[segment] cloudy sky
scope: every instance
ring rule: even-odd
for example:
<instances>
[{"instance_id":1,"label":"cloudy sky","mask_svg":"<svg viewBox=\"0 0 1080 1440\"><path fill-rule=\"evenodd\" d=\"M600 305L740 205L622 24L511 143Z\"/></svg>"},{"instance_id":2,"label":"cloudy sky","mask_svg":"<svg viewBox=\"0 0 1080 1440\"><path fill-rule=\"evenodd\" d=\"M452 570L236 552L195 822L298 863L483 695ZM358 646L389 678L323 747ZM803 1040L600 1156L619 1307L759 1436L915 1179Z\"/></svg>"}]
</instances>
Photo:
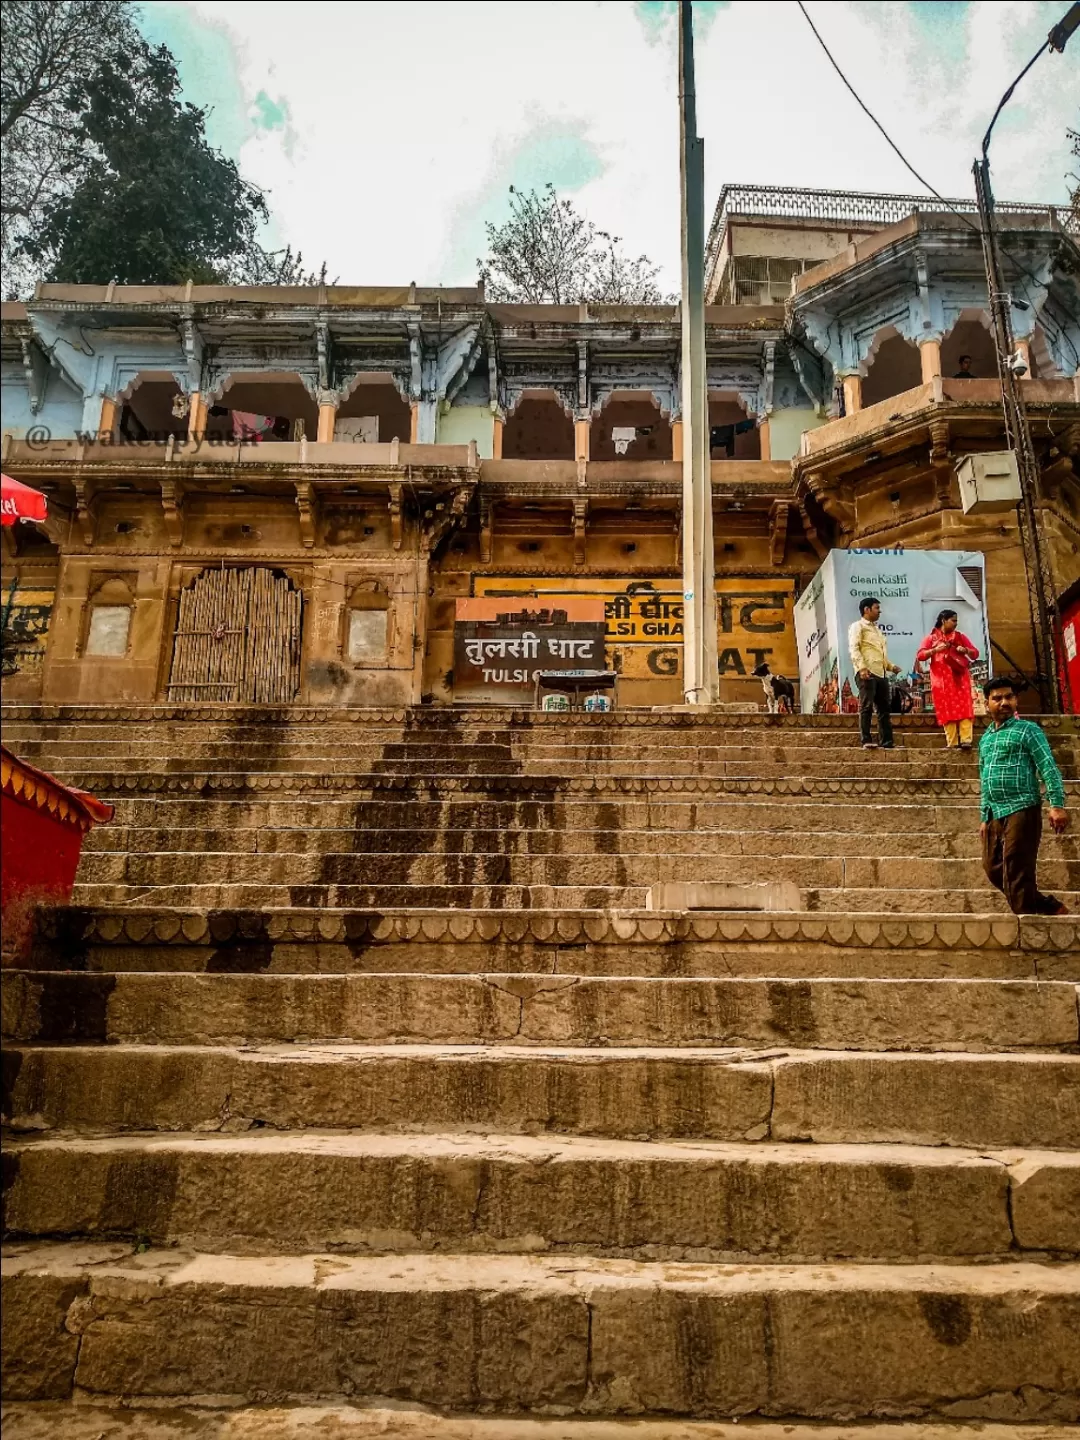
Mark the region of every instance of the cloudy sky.
<instances>
[{"instance_id":1,"label":"cloudy sky","mask_svg":"<svg viewBox=\"0 0 1080 1440\"><path fill-rule=\"evenodd\" d=\"M143 29L176 55L187 99L212 109L207 133L267 195L272 214L270 244L292 243L315 268L325 258L330 276L353 284L472 284L487 222L505 217L507 189L552 182L597 223L662 265L665 288L678 288L678 151L675 4L618 0L482 0L478 3L336 0L143 0ZM793 0L722 0L695 4L699 127L704 137L709 209L725 181L918 193L919 187L842 86ZM807 0L807 8L844 71L917 170L943 195L969 196L972 159L997 99L1067 8L1066 0L929 0L925 3ZM1080 127L1080 37L1063 56L1042 57L999 124L992 153L996 191L1000 198L1061 203L1070 166L1065 127Z\"/></svg>"}]
</instances>

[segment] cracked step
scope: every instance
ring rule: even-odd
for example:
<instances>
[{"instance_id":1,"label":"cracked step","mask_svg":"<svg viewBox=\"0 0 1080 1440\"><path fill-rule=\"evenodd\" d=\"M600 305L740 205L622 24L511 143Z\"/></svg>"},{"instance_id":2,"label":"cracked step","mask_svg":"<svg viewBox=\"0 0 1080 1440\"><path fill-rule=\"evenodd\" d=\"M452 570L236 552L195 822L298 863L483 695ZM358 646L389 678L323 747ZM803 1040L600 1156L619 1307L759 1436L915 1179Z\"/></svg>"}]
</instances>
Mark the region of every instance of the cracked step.
<instances>
[{"instance_id":1,"label":"cracked step","mask_svg":"<svg viewBox=\"0 0 1080 1440\"><path fill-rule=\"evenodd\" d=\"M7 972L3 975L5 1034L19 1041L99 1040L106 1043L239 1044L291 1039L299 1043L344 1040L375 1043L751 1046L867 1050L973 1051L1078 1049L1077 987L1058 981L709 978L382 974L324 975Z\"/></svg>"},{"instance_id":2,"label":"cracked step","mask_svg":"<svg viewBox=\"0 0 1080 1440\"><path fill-rule=\"evenodd\" d=\"M883 1145L683 1144L496 1136L275 1133L256 1131L246 1134L37 1139L8 1145L4 1235L93 1240L124 1238L213 1252L266 1253L312 1250L352 1253L417 1251L567 1253L691 1261L1017 1259L1034 1250L1063 1258L1080 1253L1080 1156L1022 1151L1004 1157L954 1149Z\"/></svg>"},{"instance_id":3,"label":"cracked step","mask_svg":"<svg viewBox=\"0 0 1080 1440\"><path fill-rule=\"evenodd\" d=\"M235 1047L85 1045L29 1046L6 1044L5 1109L11 1129L26 1133L76 1129L97 1131L298 1129L575 1134L627 1139L697 1139L1044 1149L1080 1148L1080 1056L1047 1054L926 1054L642 1048L302 1045Z\"/></svg>"},{"instance_id":4,"label":"cracked step","mask_svg":"<svg viewBox=\"0 0 1080 1440\"><path fill-rule=\"evenodd\" d=\"M5 1393L13 1400L69 1398L76 1387L102 1398L214 1396L231 1404L284 1402L302 1393L330 1398L356 1390L398 1401L464 1410L514 1411L558 1408L563 1415L805 1416L939 1415L1046 1422L1078 1419L1080 1383L1080 1266L1030 1264L727 1266L539 1256L238 1256L69 1244L8 1247L3 1264Z\"/></svg>"}]
</instances>

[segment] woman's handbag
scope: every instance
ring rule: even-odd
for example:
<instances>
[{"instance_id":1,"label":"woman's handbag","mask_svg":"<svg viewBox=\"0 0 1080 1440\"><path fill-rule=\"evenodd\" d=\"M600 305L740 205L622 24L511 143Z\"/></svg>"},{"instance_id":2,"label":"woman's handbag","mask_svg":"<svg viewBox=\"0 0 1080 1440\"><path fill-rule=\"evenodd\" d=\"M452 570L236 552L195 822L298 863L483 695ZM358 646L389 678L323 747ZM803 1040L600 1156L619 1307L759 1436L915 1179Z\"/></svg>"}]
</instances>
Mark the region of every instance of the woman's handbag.
<instances>
[{"instance_id":1,"label":"woman's handbag","mask_svg":"<svg viewBox=\"0 0 1080 1440\"><path fill-rule=\"evenodd\" d=\"M969 662L966 657L959 654L953 646L949 646L943 657L945 662L957 677L967 675L969 668Z\"/></svg>"}]
</instances>

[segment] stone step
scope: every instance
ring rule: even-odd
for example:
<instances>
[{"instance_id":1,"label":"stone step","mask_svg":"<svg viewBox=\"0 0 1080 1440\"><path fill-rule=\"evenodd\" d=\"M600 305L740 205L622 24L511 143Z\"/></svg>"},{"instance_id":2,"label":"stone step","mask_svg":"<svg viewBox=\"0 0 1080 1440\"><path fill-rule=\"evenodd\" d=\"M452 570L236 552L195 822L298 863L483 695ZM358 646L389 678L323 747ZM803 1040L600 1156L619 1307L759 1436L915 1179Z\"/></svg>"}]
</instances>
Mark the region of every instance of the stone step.
<instances>
[{"instance_id":1,"label":"stone step","mask_svg":"<svg viewBox=\"0 0 1080 1440\"><path fill-rule=\"evenodd\" d=\"M131 1240L222 1253L450 1251L460 1253L561 1253L704 1262L1070 1258L1080 1252L1080 1157L1050 1151L985 1154L942 1147L645 1142L520 1136L255 1133L244 1134L35 1139L8 1144L4 1218L7 1239Z\"/></svg>"},{"instance_id":2,"label":"stone step","mask_svg":"<svg viewBox=\"0 0 1080 1440\"><path fill-rule=\"evenodd\" d=\"M979 858L859 857L848 853L829 858L773 853L727 856L702 855L571 853L530 855L474 852L357 852L335 853L211 851L208 846L203 851L151 853L87 852L78 869L79 886L115 883L133 887L212 883L291 886L451 885L645 888L670 882L745 884L788 882L803 889L923 890L989 889ZM1056 838L1048 836L1039 865L1040 884L1047 890L1080 891L1080 859L1065 859Z\"/></svg>"},{"instance_id":3,"label":"stone step","mask_svg":"<svg viewBox=\"0 0 1080 1440\"><path fill-rule=\"evenodd\" d=\"M854 740L823 751L817 748L734 746L640 753L632 746L607 756L532 750L516 756L480 746L443 752L408 752L388 755L378 746L325 749L237 747L234 754L213 745L168 754L147 745L61 749L20 745L14 740L10 746L24 759L43 768L71 773L104 772L118 769L168 773L238 771L346 772L385 774L454 774L467 767L469 773L596 774L645 772L660 775L729 774L858 775L964 777L977 769L975 754L903 747L892 750L865 750ZM1076 778L1076 748L1059 743L1053 747L1058 763L1068 778Z\"/></svg>"},{"instance_id":4,"label":"stone step","mask_svg":"<svg viewBox=\"0 0 1080 1440\"><path fill-rule=\"evenodd\" d=\"M220 1256L175 1249L135 1252L134 1247L60 1244L18 1247L4 1258L5 1389L11 1399L68 1398L76 1388L97 1398L216 1396L234 1404L288 1401L300 1395L371 1397L450 1409L602 1415L872 1417L884 1411L913 1418L960 1408L967 1418L1000 1418L1004 1394L1014 1420L1075 1421L1080 1387L1080 1267L1020 1263L997 1265L691 1265L566 1256Z\"/></svg>"},{"instance_id":5,"label":"stone step","mask_svg":"<svg viewBox=\"0 0 1080 1440\"><path fill-rule=\"evenodd\" d=\"M950 1146L969 1148L1076 1149L1080 1144L1080 1057L1064 1054L994 1054L705 1049L452 1046L271 1045L254 1047L88 1044L29 1045L7 1044L8 1121L14 1131L245 1131L251 1128L593 1135L621 1139L721 1140Z\"/></svg>"},{"instance_id":6,"label":"stone step","mask_svg":"<svg viewBox=\"0 0 1080 1440\"><path fill-rule=\"evenodd\" d=\"M815 833L978 834L978 797L929 797L926 805L880 797L814 798L794 795L778 799L762 794L728 799L612 796L601 800L569 797L525 799L446 794L445 799L390 791L372 798L349 798L328 793L322 798L265 796L233 798L211 794L203 798L169 791L149 797L112 795L116 808L113 825L150 825L170 830L183 827L242 829L294 828L309 832L325 828L364 833L394 829L432 833L444 829L566 833L615 829L724 834L727 830L770 831L803 835Z\"/></svg>"},{"instance_id":7,"label":"stone step","mask_svg":"<svg viewBox=\"0 0 1080 1440\"><path fill-rule=\"evenodd\" d=\"M506 911L639 910L648 904L648 886L627 886L436 884L378 883L370 885L349 884L189 883L162 885L88 882L76 884L72 899L79 907L142 906L260 911L296 907L312 909L425 909L439 911ZM944 911L957 915L1008 915L1005 899L982 878L979 888L885 890L875 887L802 888L798 902L808 912L824 914L884 913L912 916ZM1073 914L1080 912L1080 893L1058 887L1054 892ZM763 883L771 879L768 861L752 879Z\"/></svg>"},{"instance_id":8,"label":"stone step","mask_svg":"<svg viewBox=\"0 0 1080 1440\"><path fill-rule=\"evenodd\" d=\"M643 707L622 707L613 713L583 712L544 713L528 708L450 706L446 707L354 708L296 706L261 710L248 705L83 705L37 706L4 701L2 712L3 724L22 727L23 733L48 737L92 730L125 733L149 732L181 734L196 722L201 729L220 737L286 737L317 738L322 735L367 733L438 741L471 735L490 737L534 735L562 741L572 738L600 742L627 732L680 744L710 735L751 732L785 736L793 733L826 737L853 724L853 715L768 715L762 711L737 713L714 710L680 714ZM941 741L941 729L931 714L919 713L893 718L899 732ZM1028 714L1050 733L1076 734L1079 728L1074 716ZM986 719L976 718L976 731L985 727Z\"/></svg>"},{"instance_id":9,"label":"stone step","mask_svg":"<svg viewBox=\"0 0 1080 1440\"><path fill-rule=\"evenodd\" d=\"M861 831L726 830L582 829L577 830L474 828L388 828L267 826L210 829L185 826L170 829L114 823L93 828L83 840L83 854L180 854L200 851L274 855L385 854L565 856L763 856L781 853L785 856L979 859L980 847L976 825L966 825L957 833L865 830ZM1057 841L1062 858L1080 860L1080 836L1069 834Z\"/></svg>"},{"instance_id":10,"label":"stone step","mask_svg":"<svg viewBox=\"0 0 1080 1440\"><path fill-rule=\"evenodd\" d=\"M1080 1049L1076 985L1056 981L586 977L569 975L277 974L7 972L2 976L6 1033L15 1040L55 1042L75 1038L126 1044L242 1044L281 1041L320 1042L632 1046L795 1046L829 1049L990 1051Z\"/></svg>"},{"instance_id":11,"label":"stone step","mask_svg":"<svg viewBox=\"0 0 1080 1440\"><path fill-rule=\"evenodd\" d=\"M279 909L268 911L170 909L133 907L55 908L41 912L33 960L41 969L140 970L200 970L231 973L507 973L704 976L738 975L851 977L902 976L1080 980L1080 919L929 913L922 915L788 913L632 911L393 911Z\"/></svg>"},{"instance_id":12,"label":"stone step","mask_svg":"<svg viewBox=\"0 0 1080 1440\"><path fill-rule=\"evenodd\" d=\"M762 775L726 776L691 774L680 776L651 774L639 768L621 775L481 774L450 772L441 775L359 774L347 768L336 774L314 771L203 770L168 775L155 771L96 772L55 769L56 779L108 799L134 794L257 796L281 794L340 796L375 801L386 795L409 796L422 795L428 800L465 794L495 801L510 796L537 802L601 795L614 801L622 797L655 796L682 798L691 803L699 797L795 797L827 799L833 804L912 800L927 806L942 802L977 802L979 785L974 771L969 778L938 779L908 775ZM1065 778L1065 796L1080 797L1080 781Z\"/></svg>"},{"instance_id":13,"label":"stone step","mask_svg":"<svg viewBox=\"0 0 1080 1440\"><path fill-rule=\"evenodd\" d=\"M5 701L2 708L3 724L22 736L53 739L82 734L182 736L196 725L208 737L225 740L312 740L373 734L381 740L412 740L438 744L476 735L486 740L535 737L550 743L614 744L627 734L654 744L685 744L751 734L786 739L797 736L826 743L837 731L848 732L856 722L854 715L768 715L763 712L675 714L634 707L606 713L549 713L501 707L405 707L397 710L290 707L284 720L282 711L260 711L248 706L67 706L29 707ZM894 729L905 738L941 745L941 729L931 714L894 717ZM1073 716L1033 716L1050 734L1075 735L1078 728ZM977 732L987 721L976 719Z\"/></svg>"},{"instance_id":14,"label":"stone step","mask_svg":"<svg viewBox=\"0 0 1080 1440\"><path fill-rule=\"evenodd\" d=\"M225 756L65 757L22 757L64 776L154 775L167 777L278 774L317 776L427 777L482 776L557 780L578 777L732 778L737 779L800 776L811 778L856 778L885 783L977 778L977 760L973 753L953 757L939 751L927 756L901 750L865 750L856 743L804 756L749 750L743 757L716 758L694 755L678 759L656 758L628 753L611 759L530 756L517 760L486 757L466 750L432 758L409 756L388 759L379 755L244 755L231 762ZM1066 779L1077 779L1070 757L1062 757L1060 764Z\"/></svg>"},{"instance_id":15,"label":"stone step","mask_svg":"<svg viewBox=\"0 0 1080 1440\"><path fill-rule=\"evenodd\" d=\"M8 1403L3 1410L5 1440L169 1440L335 1440L1063 1440L1064 1430L1058 1425L899 1421L822 1427L818 1422L777 1422L746 1419L734 1422L664 1419L564 1419L493 1416L440 1415L431 1410L398 1405L391 1409L361 1405L301 1405L241 1407L229 1410L196 1406L143 1407L81 1400L75 1403L49 1401Z\"/></svg>"}]
</instances>

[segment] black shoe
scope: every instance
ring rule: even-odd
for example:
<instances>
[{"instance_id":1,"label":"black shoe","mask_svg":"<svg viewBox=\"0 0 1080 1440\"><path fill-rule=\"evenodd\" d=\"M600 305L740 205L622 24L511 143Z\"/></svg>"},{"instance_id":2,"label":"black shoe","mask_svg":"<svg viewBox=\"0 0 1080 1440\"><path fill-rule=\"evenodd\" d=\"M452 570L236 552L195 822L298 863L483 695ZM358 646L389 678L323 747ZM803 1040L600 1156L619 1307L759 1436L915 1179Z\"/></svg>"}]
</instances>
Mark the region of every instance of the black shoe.
<instances>
[{"instance_id":1,"label":"black shoe","mask_svg":"<svg viewBox=\"0 0 1080 1440\"><path fill-rule=\"evenodd\" d=\"M885 742L879 747L883 749L891 750L897 748L893 742Z\"/></svg>"}]
</instances>

